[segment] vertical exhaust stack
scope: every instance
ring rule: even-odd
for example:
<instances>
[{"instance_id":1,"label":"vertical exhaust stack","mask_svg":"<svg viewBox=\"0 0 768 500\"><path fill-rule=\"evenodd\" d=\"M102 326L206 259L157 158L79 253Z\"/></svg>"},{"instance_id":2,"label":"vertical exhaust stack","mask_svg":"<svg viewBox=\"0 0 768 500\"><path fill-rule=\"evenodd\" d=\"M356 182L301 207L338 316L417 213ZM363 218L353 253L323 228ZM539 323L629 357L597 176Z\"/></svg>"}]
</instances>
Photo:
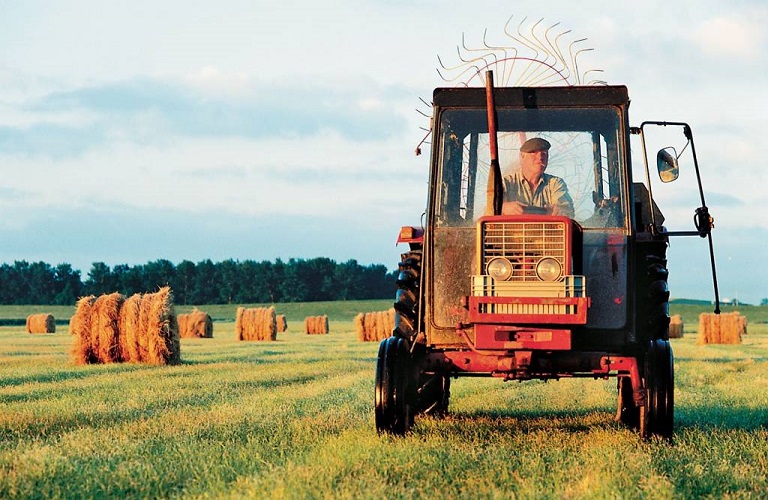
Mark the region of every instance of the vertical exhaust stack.
<instances>
[{"instance_id":1,"label":"vertical exhaust stack","mask_svg":"<svg viewBox=\"0 0 768 500\"><path fill-rule=\"evenodd\" d=\"M490 169L486 191L486 212L492 215L500 215L503 198L503 189L501 173L498 157L497 130L497 119L494 94L493 71L486 71L486 102L487 110L489 139L491 162Z\"/></svg>"}]
</instances>

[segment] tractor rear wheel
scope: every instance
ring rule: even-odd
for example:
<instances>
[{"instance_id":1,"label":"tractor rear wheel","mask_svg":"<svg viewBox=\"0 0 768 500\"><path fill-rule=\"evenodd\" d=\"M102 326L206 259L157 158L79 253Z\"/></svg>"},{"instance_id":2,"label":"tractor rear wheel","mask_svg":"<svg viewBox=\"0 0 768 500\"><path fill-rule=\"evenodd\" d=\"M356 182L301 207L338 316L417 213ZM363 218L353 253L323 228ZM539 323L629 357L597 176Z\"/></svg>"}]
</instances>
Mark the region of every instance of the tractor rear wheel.
<instances>
[{"instance_id":1,"label":"tractor rear wheel","mask_svg":"<svg viewBox=\"0 0 768 500\"><path fill-rule=\"evenodd\" d=\"M394 307L395 311L394 328L393 334L397 337L405 339L410 345L414 340L419 330L418 325L421 264L421 251L413 250L403 254L399 266L399 271L396 283L397 289Z\"/></svg>"},{"instance_id":2,"label":"tractor rear wheel","mask_svg":"<svg viewBox=\"0 0 768 500\"><path fill-rule=\"evenodd\" d=\"M674 362L672 350L668 340L657 339L650 341L645 357L644 372L644 380L647 400L646 406L641 409L640 428L641 435L645 438L655 434L668 439L672 439L674 424Z\"/></svg>"},{"instance_id":3,"label":"tractor rear wheel","mask_svg":"<svg viewBox=\"0 0 768 500\"><path fill-rule=\"evenodd\" d=\"M410 355L405 340L393 336L381 341L377 361L375 387L375 422L378 433L384 432L396 435L402 435L408 432L413 424L412 398L410 394L410 385L409 381L411 370Z\"/></svg>"},{"instance_id":4,"label":"tractor rear wheel","mask_svg":"<svg viewBox=\"0 0 768 500\"><path fill-rule=\"evenodd\" d=\"M640 408L635 403L631 378L627 377L618 377L618 408L616 417L616 421L620 422L633 429L637 429L640 424Z\"/></svg>"}]
</instances>

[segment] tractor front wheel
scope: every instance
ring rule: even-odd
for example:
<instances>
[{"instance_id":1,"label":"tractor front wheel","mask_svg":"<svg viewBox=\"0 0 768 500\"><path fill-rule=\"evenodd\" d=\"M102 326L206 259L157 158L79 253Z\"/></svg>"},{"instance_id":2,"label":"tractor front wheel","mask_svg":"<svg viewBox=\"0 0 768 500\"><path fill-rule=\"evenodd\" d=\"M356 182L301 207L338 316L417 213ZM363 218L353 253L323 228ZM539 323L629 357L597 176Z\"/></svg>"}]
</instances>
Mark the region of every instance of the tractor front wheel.
<instances>
[{"instance_id":1,"label":"tractor front wheel","mask_svg":"<svg viewBox=\"0 0 768 500\"><path fill-rule=\"evenodd\" d=\"M655 434L668 439L672 439L674 423L674 361L672 351L669 340L656 339L649 342L649 347L646 353L644 369L645 374L644 379L647 401L645 406L641 408L640 427L641 435L645 438Z\"/></svg>"},{"instance_id":2,"label":"tractor front wheel","mask_svg":"<svg viewBox=\"0 0 768 500\"><path fill-rule=\"evenodd\" d=\"M392 336L381 341L377 361L375 387L375 422L378 433L384 432L396 435L402 435L408 432L413 424L413 413L411 401L409 380L411 370L410 353L404 339Z\"/></svg>"}]
</instances>

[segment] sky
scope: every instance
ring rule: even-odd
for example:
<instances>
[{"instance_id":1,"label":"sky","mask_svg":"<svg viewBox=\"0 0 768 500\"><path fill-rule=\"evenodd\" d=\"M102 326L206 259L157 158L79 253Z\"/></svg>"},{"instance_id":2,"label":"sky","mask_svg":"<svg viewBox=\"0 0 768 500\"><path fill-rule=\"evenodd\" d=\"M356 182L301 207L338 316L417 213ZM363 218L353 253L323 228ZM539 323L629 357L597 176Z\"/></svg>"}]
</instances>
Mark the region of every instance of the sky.
<instances>
[{"instance_id":1,"label":"sky","mask_svg":"<svg viewBox=\"0 0 768 500\"><path fill-rule=\"evenodd\" d=\"M322 257L395 267L402 249L394 243L401 225L418 225L426 203L429 154L413 154L429 121L421 114L435 87L448 86L436 71L440 62L457 62L457 45L481 46L485 32L489 41L502 40L507 19L539 19L569 30L594 50L583 55L584 66L602 69L601 80L629 87L631 125L648 120L685 121L692 126L707 206L715 219L713 238L721 298L757 304L768 295L768 219L765 128L768 105L768 5L762 0L711 0L623 2L546 0L449 2L433 0L377 2L367 0L197 1L0 0L0 262L70 263L86 276L93 262L136 265L156 260L266 260ZM673 239L669 252L670 284L673 298L714 298L707 241L695 237ZM654 191L672 229L689 229L698 200L694 174L686 172L667 195ZM643 159L633 148L635 169Z\"/></svg>"}]
</instances>

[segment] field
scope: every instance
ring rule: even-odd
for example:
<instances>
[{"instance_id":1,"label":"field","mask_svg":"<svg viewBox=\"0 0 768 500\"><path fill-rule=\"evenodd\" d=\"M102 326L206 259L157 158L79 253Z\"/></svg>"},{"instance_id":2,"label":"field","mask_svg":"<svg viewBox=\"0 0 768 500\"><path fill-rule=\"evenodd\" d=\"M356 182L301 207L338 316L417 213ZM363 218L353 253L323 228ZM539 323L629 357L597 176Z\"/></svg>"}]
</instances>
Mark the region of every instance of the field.
<instances>
[{"instance_id":1,"label":"field","mask_svg":"<svg viewBox=\"0 0 768 500\"><path fill-rule=\"evenodd\" d=\"M749 318L748 334L741 345L696 346L697 313L707 310L699 306L672 306L685 320L685 338L672 340L676 361L676 430L673 444L656 439L646 442L613 421L616 401L615 380L506 383L488 379L459 379L452 382L451 414L445 419L421 418L405 439L376 435L373 422L374 367L378 344L357 342L351 319L356 313L389 308L391 301L277 305L277 312L288 317L288 332L279 334L277 342L235 342L234 337L234 306L204 306L215 320L213 339L182 339L182 366L107 365L73 366L68 357L70 341L67 325L59 323L56 334L28 335L23 326L0 326L0 498L119 497L455 498L603 498L764 497L768 484L768 307L739 308ZM51 312L61 321L73 308L1 306L0 319L17 319L33 312ZM303 316L329 314L331 335L304 335Z\"/></svg>"}]
</instances>

